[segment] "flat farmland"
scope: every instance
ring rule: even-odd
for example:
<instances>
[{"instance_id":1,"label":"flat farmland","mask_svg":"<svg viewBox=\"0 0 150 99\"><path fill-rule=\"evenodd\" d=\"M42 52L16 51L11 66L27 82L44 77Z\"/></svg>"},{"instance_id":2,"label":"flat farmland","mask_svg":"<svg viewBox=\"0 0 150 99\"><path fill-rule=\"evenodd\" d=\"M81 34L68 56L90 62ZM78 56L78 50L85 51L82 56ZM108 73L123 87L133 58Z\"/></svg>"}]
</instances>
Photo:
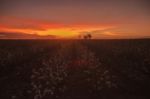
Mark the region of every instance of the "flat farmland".
<instances>
[{"instance_id":1,"label":"flat farmland","mask_svg":"<svg viewBox=\"0 0 150 99\"><path fill-rule=\"evenodd\" d=\"M127 39L125 40L0 40L0 99L149 99L150 85L150 39Z\"/></svg>"}]
</instances>

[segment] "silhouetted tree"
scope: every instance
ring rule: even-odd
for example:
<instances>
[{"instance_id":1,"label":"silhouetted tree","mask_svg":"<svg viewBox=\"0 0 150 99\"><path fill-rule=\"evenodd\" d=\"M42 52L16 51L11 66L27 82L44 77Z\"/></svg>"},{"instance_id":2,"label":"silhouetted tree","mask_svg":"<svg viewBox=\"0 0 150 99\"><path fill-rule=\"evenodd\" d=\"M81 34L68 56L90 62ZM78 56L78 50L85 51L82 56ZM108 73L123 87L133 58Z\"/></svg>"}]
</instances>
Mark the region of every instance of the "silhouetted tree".
<instances>
[{"instance_id":1,"label":"silhouetted tree","mask_svg":"<svg viewBox=\"0 0 150 99\"><path fill-rule=\"evenodd\" d=\"M91 34L87 34L89 40L90 38L91 40L92 36Z\"/></svg>"},{"instance_id":2,"label":"silhouetted tree","mask_svg":"<svg viewBox=\"0 0 150 99\"><path fill-rule=\"evenodd\" d=\"M90 34L86 34L88 35L84 35L84 39L91 39L92 37L92 35Z\"/></svg>"}]
</instances>

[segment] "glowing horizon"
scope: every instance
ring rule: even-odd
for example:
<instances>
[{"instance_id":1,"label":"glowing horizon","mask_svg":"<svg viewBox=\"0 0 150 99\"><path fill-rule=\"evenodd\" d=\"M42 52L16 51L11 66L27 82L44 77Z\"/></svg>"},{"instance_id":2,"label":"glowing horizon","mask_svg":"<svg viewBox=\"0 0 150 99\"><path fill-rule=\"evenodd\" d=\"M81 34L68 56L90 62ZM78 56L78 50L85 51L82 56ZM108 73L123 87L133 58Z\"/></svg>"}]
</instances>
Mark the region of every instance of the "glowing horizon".
<instances>
[{"instance_id":1,"label":"glowing horizon","mask_svg":"<svg viewBox=\"0 0 150 99\"><path fill-rule=\"evenodd\" d=\"M0 32L12 32L23 33L36 34L40 36L46 36L51 35L58 36L60 38L76 38L81 35L84 35L84 32L86 35L86 31L88 33L92 33L92 31L102 30L113 29L111 28L116 28L116 26L112 24L102 24L104 25L96 24L89 24L91 23L82 24L84 23L69 24L50 23L47 22L47 23L29 20L26 19L26 21L22 20L19 20L19 18L2 17L1 15L1 19L9 20L9 22L12 22L12 20L19 23L19 24L23 24L24 26L25 27L18 26L18 27L11 23L12 24L0 24ZM106 35L113 35L111 34L110 34L106 33ZM105 32L103 32L104 33L105 35ZM16 19L18 20L15 20ZM33 27L35 28L32 28Z\"/></svg>"},{"instance_id":2,"label":"glowing horizon","mask_svg":"<svg viewBox=\"0 0 150 99\"><path fill-rule=\"evenodd\" d=\"M146 0L140 1L142 0L114 0L116 1L108 0L103 0L99 1L95 0L85 0L87 1L81 0L42 0L44 1L36 0L23 0L15 0L11 1L7 0L2 0L0 3L1 8L0 13L1 13L0 18L0 33L4 32L5 33L12 33L35 34L39 36L54 36L57 38L77 38L89 33L93 36L91 37L96 39L111 38L135 38L150 37L150 15L147 10L148 8ZM5 36L3 34L0 38Z\"/></svg>"}]
</instances>

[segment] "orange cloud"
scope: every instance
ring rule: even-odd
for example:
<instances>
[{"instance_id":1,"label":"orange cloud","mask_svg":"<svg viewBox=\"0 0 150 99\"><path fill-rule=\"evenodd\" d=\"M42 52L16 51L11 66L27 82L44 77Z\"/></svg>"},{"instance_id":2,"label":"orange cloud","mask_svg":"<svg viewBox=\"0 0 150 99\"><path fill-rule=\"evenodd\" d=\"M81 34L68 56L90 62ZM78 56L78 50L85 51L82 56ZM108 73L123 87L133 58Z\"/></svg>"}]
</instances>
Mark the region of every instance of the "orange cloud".
<instances>
[{"instance_id":1,"label":"orange cloud","mask_svg":"<svg viewBox=\"0 0 150 99\"><path fill-rule=\"evenodd\" d=\"M48 22L40 20L27 19L11 17L4 17L0 16L0 32L18 32L31 34L35 34L43 36L50 35L54 35L60 37L66 38L73 37L77 37L79 35L83 35L80 33L86 32L90 32L98 30L106 30L111 28L115 28L116 26L113 24L99 24L83 23L79 23L65 24L52 22Z\"/></svg>"}]
</instances>

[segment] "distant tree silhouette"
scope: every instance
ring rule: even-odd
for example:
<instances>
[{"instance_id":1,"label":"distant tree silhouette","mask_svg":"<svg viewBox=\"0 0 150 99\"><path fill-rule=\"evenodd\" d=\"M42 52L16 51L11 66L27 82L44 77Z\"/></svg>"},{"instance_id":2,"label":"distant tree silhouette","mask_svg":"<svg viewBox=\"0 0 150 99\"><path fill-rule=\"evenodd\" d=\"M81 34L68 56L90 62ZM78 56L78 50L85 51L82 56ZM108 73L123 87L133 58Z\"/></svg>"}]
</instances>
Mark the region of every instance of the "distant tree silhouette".
<instances>
[{"instance_id":1,"label":"distant tree silhouette","mask_svg":"<svg viewBox=\"0 0 150 99\"><path fill-rule=\"evenodd\" d=\"M87 35L89 40L90 39L92 38L92 35L90 34Z\"/></svg>"},{"instance_id":2,"label":"distant tree silhouette","mask_svg":"<svg viewBox=\"0 0 150 99\"><path fill-rule=\"evenodd\" d=\"M90 34L85 35L83 36L85 40L86 39L91 39L92 37L92 35Z\"/></svg>"}]
</instances>

